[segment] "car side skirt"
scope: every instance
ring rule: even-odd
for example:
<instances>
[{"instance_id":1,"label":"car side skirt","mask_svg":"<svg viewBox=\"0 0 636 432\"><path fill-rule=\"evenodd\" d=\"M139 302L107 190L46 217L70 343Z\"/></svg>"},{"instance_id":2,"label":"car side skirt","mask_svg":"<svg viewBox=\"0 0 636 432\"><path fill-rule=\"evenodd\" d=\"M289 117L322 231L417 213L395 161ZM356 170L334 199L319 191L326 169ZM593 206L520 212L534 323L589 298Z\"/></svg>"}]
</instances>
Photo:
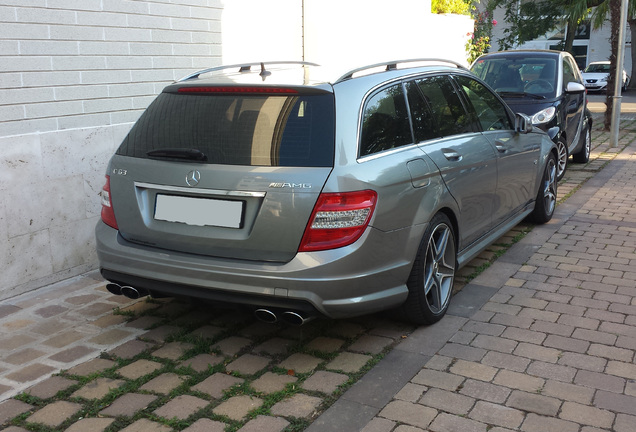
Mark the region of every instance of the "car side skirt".
<instances>
[{"instance_id":1,"label":"car side skirt","mask_svg":"<svg viewBox=\"0 0 636 432\"><path fill-rule=\"evenodd\" d=\"M503 223L488 234L475 242L463 250L459 252L457 257L458 269L464 266L495 241L504 235L511 229L518 224L524 219L533 211L535 203L533 201L527 205L523 210Z\"/></svg>"}]
</instances>

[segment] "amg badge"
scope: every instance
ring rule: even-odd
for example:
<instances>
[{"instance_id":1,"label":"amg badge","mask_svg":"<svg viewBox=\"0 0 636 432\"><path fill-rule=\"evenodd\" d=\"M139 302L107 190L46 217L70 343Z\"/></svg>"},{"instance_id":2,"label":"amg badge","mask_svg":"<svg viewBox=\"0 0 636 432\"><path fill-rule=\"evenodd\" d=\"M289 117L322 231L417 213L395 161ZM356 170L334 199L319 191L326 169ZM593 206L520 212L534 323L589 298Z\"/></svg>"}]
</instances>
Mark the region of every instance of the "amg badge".
<instances>
[{"instance_id":1,"label":"amg badge","mask_svg":"<svg viewBox=\"0 0 636 432\"><path fill-rule=\"evenodd\" d=\"M284 188L305 189L311 189L313 185L306 183L300 183L278 182L274 182L276 183L271 183L269 184L269 188Z\"/></svg>"}]
</instances>

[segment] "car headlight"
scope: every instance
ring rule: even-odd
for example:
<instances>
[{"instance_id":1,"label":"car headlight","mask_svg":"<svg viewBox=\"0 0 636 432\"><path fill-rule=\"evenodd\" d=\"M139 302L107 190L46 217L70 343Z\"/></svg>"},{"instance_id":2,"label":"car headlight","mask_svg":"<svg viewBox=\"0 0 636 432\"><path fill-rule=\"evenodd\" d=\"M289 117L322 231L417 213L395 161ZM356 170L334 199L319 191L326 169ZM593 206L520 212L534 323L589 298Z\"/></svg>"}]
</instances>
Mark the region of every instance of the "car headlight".
<instances>
[{"instance_id":1,"label":"car headlight","mask_svg":"<svg viewBox=\"0 0 636 432\"><path fill-rule=\"evenodd\" d=\"M546 123L550 121L554 118L556 111L555 107L549 107L545 109L538 112L531 117L531 121L533 125L537 125Z\"/></svg>"},{"instance_id":2,"label":"car headlight","mask_svg":"<svg viewBox=\"0 0 636 432\"><path fill-rule=\"evenodd\" d=\"M609 77L607 76L605 76L601 78L600 77L599 82L605 82L607 81Z\"/></svg>"}]
</instances>

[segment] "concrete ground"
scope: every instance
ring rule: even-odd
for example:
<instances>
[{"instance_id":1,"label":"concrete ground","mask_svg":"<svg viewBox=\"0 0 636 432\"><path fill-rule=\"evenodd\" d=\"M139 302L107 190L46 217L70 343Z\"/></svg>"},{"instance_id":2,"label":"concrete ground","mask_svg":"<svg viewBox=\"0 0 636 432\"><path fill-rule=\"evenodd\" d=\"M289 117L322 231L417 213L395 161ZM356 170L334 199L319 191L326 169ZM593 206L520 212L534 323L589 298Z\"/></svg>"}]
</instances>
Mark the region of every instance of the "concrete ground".
<instances>
[{"instance_id":1,"label":"concrete ground","mask_svg":"<svg viewBox=\"0 0 636 432\"><path fill-rule=\"evenodd\" d=\"M636 432L636 121L624 117L619 148L608 148L608 133L594 130L592 160L586 165L571 164L559 191L560 204L552 221L509 243L507 252L488 266L496 246L460 275L462 290L454 296L448 315L434 326L416 328L381 314L340 321L315 320L302 327L260 323L247 314L172 300L130 300L109 294L98 274L91 273L0 302L0 429L10 431L245 431L486 432L522 431L527 432ZM488 267L472 280L468 275L479 268Z\"/></svg>"}]
</instances>

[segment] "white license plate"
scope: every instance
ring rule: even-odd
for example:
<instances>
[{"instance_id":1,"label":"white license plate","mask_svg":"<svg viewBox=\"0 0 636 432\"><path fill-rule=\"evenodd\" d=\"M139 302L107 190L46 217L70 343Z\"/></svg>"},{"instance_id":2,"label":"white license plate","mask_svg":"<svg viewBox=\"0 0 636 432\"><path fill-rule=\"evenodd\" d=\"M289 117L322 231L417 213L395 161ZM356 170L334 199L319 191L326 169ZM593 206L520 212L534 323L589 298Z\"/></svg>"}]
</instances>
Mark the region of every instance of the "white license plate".
<instances>
[{"instance_id":1,"label":"white license plate","mask_svg":"<svg viewBox=\"0 0 636 432\"><path fill-rule=\"evenodd\" d=\"M202 226L214 226L232 228L240 228L241 226L244 201L235 201L212 199L187 197L157 194L154 219L166 221L184 223L189 225Z\"/></svg>"}]
</instances>

